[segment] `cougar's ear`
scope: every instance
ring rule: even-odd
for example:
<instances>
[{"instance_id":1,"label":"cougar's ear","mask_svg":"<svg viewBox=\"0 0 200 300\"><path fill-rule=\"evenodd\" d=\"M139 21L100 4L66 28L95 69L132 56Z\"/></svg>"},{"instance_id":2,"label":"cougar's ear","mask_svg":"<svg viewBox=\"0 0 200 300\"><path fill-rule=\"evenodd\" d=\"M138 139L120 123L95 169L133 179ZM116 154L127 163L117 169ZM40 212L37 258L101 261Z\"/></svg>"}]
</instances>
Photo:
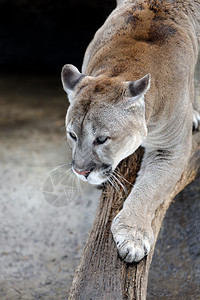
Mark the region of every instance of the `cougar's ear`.
<instances>
[{"instance_id":1,"label":"cougar's ear","mask_svg":"<svg viewBox=\"0 0 200 300\"><path fill-rule=\"evenodd\" d=\"M126 93L126 97L130 98L129 99L129 102L128 100L130 107L131 105L133 106L137 104L139 105L140 104L139 102L141 101L135 101L141 99L143 102L143 97L150 87L151 76L152 75L148 74L143 77L144 78L138 79L140 80L126 82L127 86Z\"/></svg>"},{"instance_id":2,"label":"cougar's ear","mask_svg":"<svg viewBox=\"0 0 200 300\"><path fill-rule=\"evenodd\" d=\"M74 90L76 86L83 77L85 77L85 75L81 74L78 69L74 66L69 64L66 64L62 69L61 75L61 79L62 81L63 87L65 91L68 95L69 100L71 103L71 94Z\"/></svg>"}]
</instances>

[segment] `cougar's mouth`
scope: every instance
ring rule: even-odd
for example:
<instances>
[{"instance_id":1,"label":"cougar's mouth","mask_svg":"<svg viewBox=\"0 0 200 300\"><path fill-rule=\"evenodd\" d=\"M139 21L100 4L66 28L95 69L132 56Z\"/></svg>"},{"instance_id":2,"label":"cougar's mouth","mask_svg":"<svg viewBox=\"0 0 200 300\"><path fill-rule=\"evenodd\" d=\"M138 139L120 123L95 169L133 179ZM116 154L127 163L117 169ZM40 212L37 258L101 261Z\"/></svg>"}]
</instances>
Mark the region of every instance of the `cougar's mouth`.
<instances>
[{"instance_id":1,"label":"cougar's mouth","mask_svg":"<svg viewBox=\"0 0 200 300\"><path fill-rule=\"evenodd\" d=\"M107 164L103 164L100 168L93 168L89 170L82 170L72 167L72 169L75 175L80 179L94 185L99 185L106 181L110 176L112 173L112 166Z\"/></svg>"}]
</instances>

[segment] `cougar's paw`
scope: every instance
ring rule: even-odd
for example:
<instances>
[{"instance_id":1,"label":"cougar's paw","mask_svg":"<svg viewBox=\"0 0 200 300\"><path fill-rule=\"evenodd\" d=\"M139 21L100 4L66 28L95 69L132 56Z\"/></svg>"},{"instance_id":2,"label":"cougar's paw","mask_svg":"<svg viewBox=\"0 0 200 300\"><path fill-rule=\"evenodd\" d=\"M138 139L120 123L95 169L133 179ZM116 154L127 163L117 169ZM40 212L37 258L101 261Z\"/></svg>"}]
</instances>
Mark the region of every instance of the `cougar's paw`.
<instances>
[{"instance_id":1,"label":"cougar's paw","mask_svg":"<svg viewBox=\"0 0 200 300\"><path fill-rule=\"evenodd\" d=\"M198 111L194 110L193 111L193 130L195 130L200 131L200 115Z\"/></svg>"},{"instance_id":2,"label":"cougar's paw","mask_svg":"<svg viewBox=\"0 0 200 300\"><path fill-rule=\"evenodd\" d=\"M148 226L142 226L142 224L135 224L134 221L132 225L129 220L127 220L121 216L123 211L123 209L115 218L112 223L111 229L118 251L120 257L127 263L138 262L145 256L149 253L152 244L154 239L152 230L151 226L147 227Z\"/></svg>"}]
</instances>

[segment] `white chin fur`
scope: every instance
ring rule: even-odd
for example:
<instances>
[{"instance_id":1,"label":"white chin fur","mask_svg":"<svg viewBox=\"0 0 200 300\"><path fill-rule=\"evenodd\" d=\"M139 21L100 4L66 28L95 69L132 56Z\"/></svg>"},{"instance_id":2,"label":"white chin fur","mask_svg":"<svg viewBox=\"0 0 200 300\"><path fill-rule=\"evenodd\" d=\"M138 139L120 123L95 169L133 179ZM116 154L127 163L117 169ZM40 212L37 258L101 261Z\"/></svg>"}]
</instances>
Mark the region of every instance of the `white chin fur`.
<instances>
[{"instance_id":1,"label":"white chin fur","mask_svg":"<svg viewBox=\"0 0 200 300\"><path fill-rule=\"evenodd\" d=\"M98 178L94 178L92 175L91 178L89 174L88 181L89 183L95 185L99 185L106 181L106 179Z\"/></svg>"},{"instance_id":2,"label":"white chin fur","mask_svg":"<svg viewBox=\"0 0 200 300\"><path fill-rule=\"evenodd\" d=\"M103 183L103 181L104 183L106 179L104 177L104 179L100 176L99 172L94 170L95 171L92 171L89 175L87 179L89 183L95 185L99 185Z\"/></svg>"}]
</instances>

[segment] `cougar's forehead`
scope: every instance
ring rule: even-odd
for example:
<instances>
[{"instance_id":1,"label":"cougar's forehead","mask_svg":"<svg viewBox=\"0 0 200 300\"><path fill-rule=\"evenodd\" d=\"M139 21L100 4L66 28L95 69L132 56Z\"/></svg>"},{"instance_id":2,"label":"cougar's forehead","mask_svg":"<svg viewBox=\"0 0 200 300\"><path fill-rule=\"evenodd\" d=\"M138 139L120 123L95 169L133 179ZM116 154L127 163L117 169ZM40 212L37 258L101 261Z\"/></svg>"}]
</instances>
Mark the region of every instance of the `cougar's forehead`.
<instances>
[{"instance_id":1,"label":"cougar's forehead","mask_svg":"<svg viewBox=\"0 0 200 300\"><path fill-rule=\"evenodd\" d=\"M91 132L93 134L102 134L100 135L106 134L110 132L114 133L117 132L124 127L125 123L128 121L127 117L127 112L122 110L122 109L112 105L111 103L100 101L102 102L95 102L85 101L85 103L76 101L78 102L74 106L70 108L69 114L67 119L67 123L70 124L77 133L87 133Z\"/></svg>"},{"instance_id":2,"label":"cougar's forehead","mask_svg":"<svg viewBox=\"0 0 200 300\"><path fill-rule=\"evenodd\" d=\"M72 102L68 111L67 122L72 124L76 127L87 128L89 125L92 126L94 131L98 129L113 130L111 131L119 130L122 122L128 117L127 112L122 110L120 103L122 102L123 92L123 87L120 82L115 82L112 80L106 80L106 81L98 79L98 80L86 82L85 83L83 79L81 84L77 90L73 102Z\"/></svg>"}]
</instances>

